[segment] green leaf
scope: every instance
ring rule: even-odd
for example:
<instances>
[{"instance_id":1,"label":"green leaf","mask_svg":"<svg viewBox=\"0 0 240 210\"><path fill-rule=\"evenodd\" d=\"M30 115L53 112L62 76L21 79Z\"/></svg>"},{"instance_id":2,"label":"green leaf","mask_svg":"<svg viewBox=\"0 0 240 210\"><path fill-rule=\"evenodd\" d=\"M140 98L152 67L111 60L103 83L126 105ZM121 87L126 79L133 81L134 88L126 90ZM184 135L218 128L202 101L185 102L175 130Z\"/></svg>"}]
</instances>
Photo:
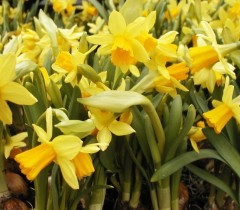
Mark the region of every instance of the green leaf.
<instances>
[{"instance_id":1,"label":"green leaf","mask_svg":"<svg viewBox=\"0 0 240 210\"><path fill-rule=\"evenodd\" d=\"M201 179L205 180L210 183L214 185L218 188L225 192L233 199L238 203L235 192L233 191L229 185L217 177L211 174L206 171L195 166L191 164L190 164L186 166L188 170L189 170L193 173L200 177Z\"/></svg>"},{"instance_id":2,"label":"green leaf","mask_svg":"<svg viewBox=\"0 0 240 210\"><path fill-rule=\"evenodd\" d=\"M178 156L173 159L162 165L160 169L155 172L151 178L151 182L155 182L165 178L171 175L183 167L195 161L206 158L212 158L217 159L223 162L225 162L225 161L215 150L207 149L202 149L199 154L194 151L187 152L183 154Z\"/></svg>"},{"instance_id":3,"label":"green leaf","mask_svg":"<svg viewBox=\"0 0 240 210\"><path fill-rule=\"evenodd\" d=\"M203 133L205 134L209 141L221 156L225 161L240 178L240 155L234 147L235 146L231 145L227 138L221 133L220 134L216 134L213 129L207 127L203 129Z\"/></svg>"}]
</instances>

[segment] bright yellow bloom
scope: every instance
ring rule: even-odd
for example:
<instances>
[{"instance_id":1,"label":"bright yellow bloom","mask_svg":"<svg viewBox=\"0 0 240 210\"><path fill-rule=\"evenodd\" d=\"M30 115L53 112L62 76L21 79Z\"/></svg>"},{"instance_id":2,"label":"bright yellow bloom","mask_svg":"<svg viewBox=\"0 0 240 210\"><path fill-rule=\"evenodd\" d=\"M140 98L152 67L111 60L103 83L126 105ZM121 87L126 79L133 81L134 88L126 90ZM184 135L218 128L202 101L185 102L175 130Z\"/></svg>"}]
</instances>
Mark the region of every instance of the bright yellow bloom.
<instances>
[{"instance_id":1,"label":"bright yellow bloom","mask_svg":"<svg viewBox=\"0 0 240 210\"><path fill-rule=\"evenodd\" d=\"M211 127L213 127L216 133L220 133L224 127L233 116L239 124L240 122L240 96L237 96L237 97L233 99L233 95L234 87L233 85L229 85L229 78L227 77L225 85L223 92L222 101L213 100L212 104L215 108L209 111L204 113L203 116L206 120L208 125Z\"/></svg>"},{"instance_id":2,"label":"bright yellow bloom","mask_svg":"<svg viewBox=\"0 0 240 210\"><path fill-rule=\"evenodd\" d=\"M131 66L135 65L138 61L141 62L146 62L148 58L148 54L144 47L136 38L143 32L142 26L145 22L146 18L136 18L132 23L127 24L122 14L114 10L110 15L108 25L110 33L89 36L87 39L89 42L98 45L102 45L98 49L98 53L101 55L106 55L111 54L111 60L113 64L121 68L124 74L129 70Z\"/></svg>"},{"instance_id":3,"label":"bright yellow bloom","mask_svg":"<svg viewBox=\"0 0 240 210\"><path fill-rule=\"evenodd\" d=\"M130 134L136 131L128 124L124 122L118 121L117 119L119 115L116 114L112 112L106 111L91 107L88 107L88 108L90 112L90 117L93 121L95 125L98 130L97 137L98 142L101 143L105 143L105 145L99 145L102 151L106 150L108 145L110 142L112 138L112 133L118 136L121 136Z\"/></svg>"},{"instance_id":4,"label":"bright yellow bloom","mask_svg":"<svg viewBox=\"0 0 240 210\"><path fill-rule=\"evenodd\" d=\"M37 102L37 99L25 88L20 84L16 82L14 82L15 73L16 59L15 55L9 53L9 54L4 55L0 55L0 119L3 123L8 124L12 124L12 114L11 110L8 105L7 102L8 101L21 105L31 105Z\"/></svg>"},{"instance_id":5,"label":"bright yellow bloom","mask_svg":"<svg viewBox=\"0 0 240 210\"><path fill-rule=\"evenodd\" d=\"M72 5L76 3L76 0L51 0L52 4L53 4L53 8L55 12L59 13L65 10L66 10L68 14L71 14L75 9L76 8Z\"/></svg>"},{"instance_id":6,"label":"bright yellow bloom","mask_svg":"<svg viewBox=\"0 0 240 210\"><path fill-rule=\"evenodd\" d=\"M82 21L86 21L93 17L94 15L95 17L98 13L97 9L93 6L87 1L83 0L82 3L83 4L79 7L82 9L80 16Z\"/></svg>"},{"instance_id":7,"label":"bright yellow bloom","mask_svg":"<svg viewBox=\"0 0 240 210\"><path fill-rule=\"evenodd\" d=\"M13 148L17 148L26 146L26 143L22 141L27 137L27 132L22 132L20 133L19 133L15 135L10 137L11 136L6 136L4 139L4 153L6 160L10 155L10 153Z\"/></svg>"},{"instance_id":8,"label":"bright yellow bloom","mask_svg":"<svg viewBox=\"0 0 240 210\"><path fill-rule=\"evenodd\" d=\"M57 163L60 167L63 177L68 184L74 189L79 189L78 179L76 173L76 166L73 160L80 153L92 153L98 151L99 149L96 144L82 146L83 142L79 137L72 135L60 135L52 139L52 112L54 111L58 118L66 118L65 115L58 111L48 108L46 112L46 132L40 127L36 125L32 125L35 131L41 144L31 149L19 154L15 156L15 160L20 164L20 168L23 174L30 180L34 180L41 170L42 170L53 161Z\"/></svg>"}]
</instances>

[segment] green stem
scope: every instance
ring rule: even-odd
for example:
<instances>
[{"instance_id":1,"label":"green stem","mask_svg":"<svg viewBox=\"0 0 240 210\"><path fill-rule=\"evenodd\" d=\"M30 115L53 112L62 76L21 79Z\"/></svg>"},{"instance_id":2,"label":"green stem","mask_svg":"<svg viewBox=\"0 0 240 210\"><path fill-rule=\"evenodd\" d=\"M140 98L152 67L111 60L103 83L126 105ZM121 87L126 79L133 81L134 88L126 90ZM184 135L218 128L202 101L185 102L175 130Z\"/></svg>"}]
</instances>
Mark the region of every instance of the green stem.
<instances>
[{"instance_id":1,"label":"green stem","mask_svg":"<svg viewBox=\"0 0 240 210\"><path fill-rule=\"evenodd\" d=\"M123 189L122 194L122 199L124 202L128 202L130 200L131 190L132 174L132 168L133 164L131 163L133 163L129 154L127 153L126 152L125 157L124 174Z\"/></svg>"},{"instance_id":2,"label":"green stem","mask_svg":"<svg viewBox=\"0 0 240 210\"><path fill-rule=\"evenodd\" d=\"M50 0L45 0L44 11L44 13L47 13L47 11Z\"/></svg>"},{"instance_id":3,"label":"green stem","mask_svg":"<svg viewBox=\"0 0 240 210\"><path fill-rule=\"evenodd\" d=\"M148 102L143 105L142 106L148 115L153 126L154 131L157 139L160 152L160 154L163 154L163 151L165 143L165 136L163 128L161 122L157 113L153 105L149 100Z\"/></svg>"},{"instance_id":4,"label":"green stem","mask_svg":"<svg viewBox=\"0 0 240 210\"><path fill-rule=\"evenodd\" d=\"M152 206L153 208L153 210L159 210L158 202L156 190L153 188L150 192Z\"/></svg>"},{"instance_id":5,"label":"green stem","mask_svg":"<svg viewBox=\"0 0 240 210\"><path fill-rule=\"evenodd\" d=\"M160 189L159 196L158 194L160 206L160 210L171 210L171 201L170 188L169 186L170 180L168 176L167 178L163 180L162 185Z\"/></svg>"},{"instance_id":6,"label":"green stem","mask_svg":"<svg viewBox=\"0 0 240 210\"><path fill-rule=\"evenodd\" d=\"M3 200L9 196L10 194L8 190L8 189L5 178L5 173L3 169L5 168L5 163L4 165L5 160L4 155L4 150L3 133L3 124L0 120L0 170L1 168L0 175L0 205L2 201Z\"/></svg>"}]
</instances>

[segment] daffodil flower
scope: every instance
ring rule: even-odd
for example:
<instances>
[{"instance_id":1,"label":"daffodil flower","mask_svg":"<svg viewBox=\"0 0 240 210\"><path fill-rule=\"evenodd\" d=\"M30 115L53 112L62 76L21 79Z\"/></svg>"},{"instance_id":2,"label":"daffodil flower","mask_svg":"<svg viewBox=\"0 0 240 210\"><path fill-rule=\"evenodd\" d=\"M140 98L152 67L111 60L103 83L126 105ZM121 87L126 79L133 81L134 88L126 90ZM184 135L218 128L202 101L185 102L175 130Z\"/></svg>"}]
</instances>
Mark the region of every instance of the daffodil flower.
<instances>
[{"instance_id":1,"label":"daffodil flower","mask_svg":"<svg viewBox=\"0 0 240 210\"><path fill-rule=\"evenodd\" d=\"M103 152L106 149L112 138L112 133L118 136L121 136L130 134L135 132L135 130L127 123L120 121L117 120L118 115L112 112L108 111L104 111L96 108L90 107L88 107L88 108L90 112L90 117L93 121L95 125L98 130L97 135L97 139L99 143L105 143L105 145L99 145L99 146ZM125 116L126 120L128 117L126 118Z\"/></svg>"},{"instance_id":2,"label":"daffodil flower","mask_svg":"<svg viewBox=\"0 0 240 210\"><path fill-rule=\"evenodd\" d=\"M6 136L4 139L4 153L6 160L10 155L10 153L13 148L17 148L26 146L26 143L22 141L27 137L27 132L22 132L20 133L19 133L13 136Z\"/></svg>"},{"instance_id":3,"label":"daffodil flower","mask_svg":"<svg viewBox=\"0 0 240 210\"><path fill-rule=\"evenodd\" d=\"M15 55L9 53L4 55L0 55L0 119L3 123L8 124L12 124L12 113L7 103L7 101L9 101L19 105L32 105L37 102L37 99L24 87L20 84L16 82L14 82L15 75L16 59Z\"/></svg>"},{"instance_id":4,"label":"daffodil flower","mask_svg":"<svg viewBox=\"0 0 240 210\"><path fill-rule=\"evenodd\" d=\"M75 9L76 8L72 5L76 3L76 0L51 0L52 4L53 4L53 8L55 12L60 13L65 10L66 10L68 14L71 14Z\"/></svg>"},{"instance_id":5,"label":"daffodil flower","mask_svg":"<svg viewBox=\"0 0 240 210\"><path fill-rule=\"evenodd\" d=\"M236 77L234 71L235 67L227 62L224 56L228 53L235 50L239 47L239 43L234 43L222 45L217 44L216 37L210 25L206 22L202 20L201 25L205 33L206 34L197 34L198 38L198 46L189 49L189 54L192 60L191 63L191 73L193 74L194 84L201 85L209 90L209 92L213 92L214 87L217 81L217 77L219 77L219 73L221 75L228 75L234 78Z\"/></svg>"},{"instance_id":6,"label":"daffodil flower","mask_svg":"<svg viewBox=\"0 0 240 210\"><path fill-rule=\"evenodd\" d=\"M199 121L197 124L197 126L194 126L190 129L189 134L189 138L192 146L194 150L198 153L199 153L199 149L198 148L197 143L202 141L206 139L206 137L203 133L202 130L205 126L204 122L203 121Z\"/></svg>"},{"instance_id":7,"label":"daffodil flower","mask_svg":"<svg viewBox=\"0 0 240 210\"><path fill-rule=\"evenodd\" d=\"M233 95L234 87L233 85L229 85L229 79L227 76L225 86L223 92L222 101L215 100L214 99L212 103L215 108L207 112L203 113L203 117L206 119L207 123L210 127L213 127L216 133L220 133L224 127L233 116L236 119L237 123L240 123L240 96L237 96L237 97L233 99Z\"/></svg>"},{"instance_id":8,"label":"daffodil flower","mask_svg":"<svg viewBox=\"0 0 240 210\"><path fill-rule=\"evenodd\" d=\"M136 19L131 23L127 24L124 18L120 12L114 11L110 13L108 25L110 33L94 35L87 37L87 39L91 44L102 45L98 49L98 55L106 55L111 54L111 60L114 65L120 67L123 73L126 73L129 69L132 70L132 73L138 75L135 68L132 67L138 62L146 62L148 58L148 54L146 50L142 44L137 39L138 36L140 36L145 19L140 17Z\"/></svg>"},{"instance_id":9,"label":"daffodil flower","mask_svg":"<svg viewBox=\"0 0 240 210\"><path fill-rule=\"evenodd\" d=\"M41 170L42 170L53 161L58 164L61 170L63 177L70 187L74 189L79 189L78 178L76 172L76 165L81 164L81 162L75 162L73 161L79 153L91 153L95 152L99 150L98 146L95 144L90 145L82 146L83 142L79 137L72 135L60 135L52 139L52 108L48 108L46 111L46 132L40 127L33 124L34 131L35 131L38 137L38 140L41 144L31 149L17 155L16 154L15 160L20 164L20 168L23 174L30 180L34 180ZM89 174L88 170L85 174Z\"/></svg>"}]
</instances>

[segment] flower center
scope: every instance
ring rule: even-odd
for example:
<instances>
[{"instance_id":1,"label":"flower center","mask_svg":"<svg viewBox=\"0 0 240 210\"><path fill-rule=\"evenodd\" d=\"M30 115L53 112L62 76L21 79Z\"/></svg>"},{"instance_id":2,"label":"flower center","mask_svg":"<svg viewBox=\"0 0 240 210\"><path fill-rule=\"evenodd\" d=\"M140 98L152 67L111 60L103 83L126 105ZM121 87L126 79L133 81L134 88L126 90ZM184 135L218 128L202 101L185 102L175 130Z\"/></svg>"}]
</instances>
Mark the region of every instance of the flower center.
<instances>
[{"instance_id":1,"label":"flower center","mask_svg":"<svg viewBox=\"0 0 240 210\"><path fill-rule=\"evenodd\" d=\"M58 66L63 69L69 72L75 69L75 67L72 61L72 56L69 52L63 51L61 51L58 55L55 62L55 65Z\"/></svg>"},{"instance_id":2,"label":"flower center","mask_svg":"<svg viewBox=\"0 0 240 210\"><path fill-rule=\"evenodd\" d=\"M136 63L136 59L131 55L132 53L130 51L122 49L123 48L116 48L116 49L112 51L111 58L112 63L117 66L124 66L134 64Z\"/></svg>"}]
</instances>

